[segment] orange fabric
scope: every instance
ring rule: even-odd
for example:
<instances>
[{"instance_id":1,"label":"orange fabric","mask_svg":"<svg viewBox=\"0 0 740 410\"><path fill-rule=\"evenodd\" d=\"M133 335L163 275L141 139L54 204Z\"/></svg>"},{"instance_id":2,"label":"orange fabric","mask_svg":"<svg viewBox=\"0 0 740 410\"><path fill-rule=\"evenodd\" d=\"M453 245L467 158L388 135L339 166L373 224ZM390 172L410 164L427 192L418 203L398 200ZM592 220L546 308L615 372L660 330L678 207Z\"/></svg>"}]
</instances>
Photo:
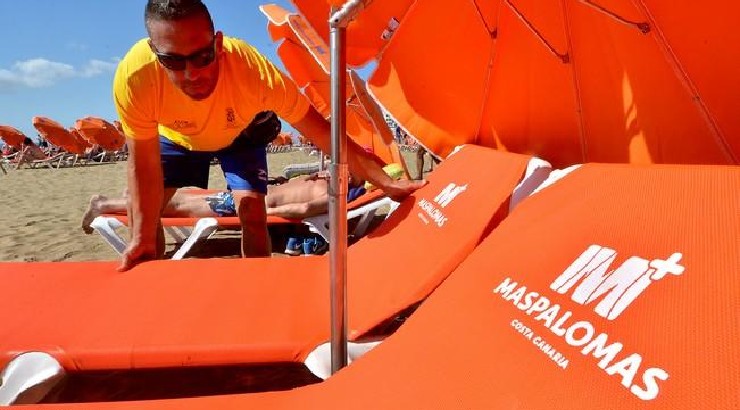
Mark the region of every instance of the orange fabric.
<instances>
[{"instance_id":1,"label":"orange fabric","mask_svg":"<svg viewBox=\"0 0 740 410\"><path fill-rule=\"evenodd\" d=\"M0 138L7 144L13 147L20 149L26 136L20 131L13 127L4 125L0 125Z\"/></svg>"},{"instance_id":2,"label":"orange fabric","mask_svg":"<svg viewBox=\"0 0 740 410\"><path fill-rule=\"evenodd\" d=\"M736 50L740 35L732 16L740 15L740 3L725 1L694 2L678 5L668 0L633 2L627 0L547 2L531 0L465 1L450 3L430 0L416 0L385 50L368 84L376 97L407 131L440 156L462 142L476 143L502 150L539 155L557 167L584 162L733 164L740 162L740 121L735 113L740 86L740 59ZM644 35L637 25L623 22L645 23L650 30ZM373 2L379 6L392 7L389 2Z\"/></svg>"},{"instance_id":3,"label":"orange fabric","mask_svg":"<svg viewBox=\"0 0 740 410\"><path fill-rule=\"evenodd\" d=\"M588 165L521 204L415 313L405 326L355 366L331 379L320 388L324 400L312 399L317 407L332 407L327 403L352 403L352 408L418 408L441 409L467 408L586 409L738 409L740 347L733 341L740 330L740 277L736 274L740 265L740 196L740 170L736 167ZM593 244L617 251L609 269L615 270L632 257L644 260L633 267L641 271L650 260L654 269L678 252L683 273L652 274L648 287L612 321L599 315L594 308L607 297L602 294L586 306L572 300L575 286L562 294L551 289L553 282ZM578 322L581 330L569 334L572 341L585 342L589 327L594 327L593 339L604 333L608 344L622 343L621 350L601 368L599 359L583 352L590 344L575 346L553 329L568 329ZM541 297L548 298L550 307L561 307L548 323L537 311L528 316L523 309ZM508 300L496 289L507 279L527 288L517 307L515 289ZM539 336L570 362L562 369L536 345ZM611 274L629 283L630 268ZM655 381L658 389L646 394L645 378ZM656 379L656 369L667 371L668 380ZM517 324L533 330L530 340L525 329Z\"/></svg>"},{"instance_id":4,"label":"orange fabric","mask_svg":"<svg viewBox=\"0 0 740 410\"><path fill-rule=\"evenodd\" d=\"M68 130L74 139L74 141L68 150L69 152L77 154L85 154L86 149L91 147L92 145L80 134L78 130L72 127Z\"/></svg>"},{"instance_id":5,"label":"orange fabric","mask_svg":"<svg viewBox=\"0 0 740 410\"><path fill-rule=\"evenodd\" d=\"M0 302L3 325L0 329L0 365L22 350L49 351L68 369L115 369L293 361L301 360L317 345L329 339L329 286L328 255L305 258L230 260L222 259L148 262L123 275L113 271L117 263L56 263L0 264L0 279L5 295ZM348 249L348 304L351 338L355 338L428 295L477 245L488 229L506 214L509 196L524 173L529 157L501 153L485 148L469 146L442 163L429 178L429 184L407 199L378 229ZM494 177L476 171L476 164L490 164Z\"/></svg>"},{"instance_id":6,"label":"orange fabric","mask_svg":"<svg viewBox=\"0 0 740 410\"><path fill-rule=\"evenodd\" d=\"M349 25L347 29L347 62L350 66L359 67L364 65L375 58L386 46L392 32L389 28L391 19L401 22L414 1L412 0L393 0L391 1L373 1L365 8L358 15ZM329 29L327 21L330 15L330 7L333 1L301 0L292 0L298 10L316 31L326 44L329 44Z\"/></svg>"},{"instance_id":7,"label":"orange fabric","mask_svg":"<svg viewBox=\"0 0 740 410\"><path fill-rule=\"evenodd\" d=\"M269 20L268 30L275 41L283 40L279 46L277 52L291 76L307 97L316 110L326 118L330 118L331 112L330 100L331 96L329 69L329 48L322 38L311 28L302 16L290 13L277 5L265 5L260 7ZM372 115L369 98L361 94L364 90L364 82L358 78L354 83L347 75L347 99L348 103L346 125L348 135L359 145L370 150L386 164L395 163L404 163L398 148L393 139L382 133L388 129L381 115ZM359 102L357 96L362 96Z\"/></svg>"},{"instance_id":8,"label":"orange fabric","mask_svg":"<svg viewBox=\"0 0 740 410\"><path fill-rule=\"evenodd\" d=\"M95 408L180 409L301 408L307 403L316 408L389 409L644 409L686 410L693 409L736 410L740 405L740 347L734 342L740 330L740 278L737 273L740 262L740 196L740 171L737 167L588 165L522 203L419 308L403 327L367 355L323 383L286 392L236 395L146 402L96 404ZM675 253L681 253L680 260L672 259L685 270L664 270L615 319L604 318L594 309L607 298L603 294L587 305L572 300L576 288L589 282L580 280L562 295L551 287L593 244L617 251L614 260L607 262L613 279L653 263L653 269L661 267ZM563 369L536 344L544 340L569 362ZM589 338L603 338L608 348L595 357ZM517 284L508 292L500 286L508 279ZM656 383L646 395L645 377ZM623 268L629 259L638 262L632 269ZM539 301L538 308L529 315L525 311ZM655 378L661 368L668 377ZM549 309L552 316L537 317ZM648 278L657 271L644 271Z\"/></svg>"},{"instance_id":9,"label":"orange fabric","mask_svg":"<svg viewBox=\"0 0 740 410\"><path fill-rule=\"evenodd\" d=\"M99 145L108 151L115 151L121 149L125 142L125 137L114 125L103 119L95 117L87 117L76 120L75 127L84 138L90 143Z\"/></svg>"},{"instance_id":10,"label":"orange fabric","mask_svg":"<svg viewBox=\"0 0 740 410\"><path fill-rule=\"evenodd\" d=\"M32 120L33 125L40 134L42 136L50 143L63 149L68 152L77 153L78 145L75 138L64 126L57 122L45 117L34 116Z\"/></svg>"}]
</instances>

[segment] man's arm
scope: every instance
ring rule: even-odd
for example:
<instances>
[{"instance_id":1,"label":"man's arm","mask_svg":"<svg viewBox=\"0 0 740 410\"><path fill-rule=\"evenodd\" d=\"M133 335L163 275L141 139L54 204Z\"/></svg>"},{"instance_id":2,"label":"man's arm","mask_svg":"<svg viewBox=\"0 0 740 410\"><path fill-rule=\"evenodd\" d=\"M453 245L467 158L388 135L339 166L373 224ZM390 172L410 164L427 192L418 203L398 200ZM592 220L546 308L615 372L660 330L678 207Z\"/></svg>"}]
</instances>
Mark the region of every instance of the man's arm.
<instances>
[{"instance_id":1,"label":"man's arm","mask_svg":"<svg viewBox=\"0 0 740 410\"><path fill-rule=\"evenodd\" d=\"M399 200L424 185L426 181L396 181L389 177L375 161L369 157L361 147L348 137L347 141L348 153L347 157L350 173L371 183L382 190L393 199ZM331 146L331 125L311 106L303 118L292 124L298 131L307 136L323 150L329 153Z\"/></svg>"},{"instance_id":2,"label":"man's arm","mask_svg":"<svg viewBox=\"0 0 740 410\"><path fill-rule=\"evenodd\" d=\"M129 221L131 232L131 242L123 256L123 260L120 270L128 270L141 260L155 259L157 255L159 219L164 195L162 170L160 161L159 142L158 138L138 140L128 138L127 143L129 150L129 157L127 165L128 190L130 198Z\"/></svg>"}]
</instances>

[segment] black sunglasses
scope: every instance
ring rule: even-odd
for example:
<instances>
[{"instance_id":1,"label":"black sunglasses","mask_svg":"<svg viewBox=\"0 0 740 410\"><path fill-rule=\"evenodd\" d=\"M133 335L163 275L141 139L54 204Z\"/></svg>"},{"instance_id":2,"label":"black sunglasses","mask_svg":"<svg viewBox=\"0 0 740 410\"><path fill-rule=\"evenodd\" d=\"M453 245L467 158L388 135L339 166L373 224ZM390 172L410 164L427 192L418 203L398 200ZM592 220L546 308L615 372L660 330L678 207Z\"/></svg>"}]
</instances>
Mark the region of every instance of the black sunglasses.
<instances>
[{"instance_id":1,"label":"black sunglasses","mask_svg":"<svg viewBox=\"0 0 740 410\"><path fill-rule=\"evenodd\" d=\"M153 45L152 47L155 55L160 63L166 68L170 70L177 71L185 70L189 61L194 68L202 68L211 64L215 59L216 54L215 49L215 36L209 45L186 56L175 54L159 53Z\"/></svg>"}]
</instances>

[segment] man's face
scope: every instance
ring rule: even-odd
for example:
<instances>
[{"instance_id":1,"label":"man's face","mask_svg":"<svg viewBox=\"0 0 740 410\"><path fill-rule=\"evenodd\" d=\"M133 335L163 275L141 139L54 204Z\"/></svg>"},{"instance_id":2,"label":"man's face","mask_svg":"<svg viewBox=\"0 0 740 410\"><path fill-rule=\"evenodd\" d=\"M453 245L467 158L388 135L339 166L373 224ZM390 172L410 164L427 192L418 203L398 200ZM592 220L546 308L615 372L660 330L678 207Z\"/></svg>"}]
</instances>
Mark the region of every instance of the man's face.
<instances>
[{"instance_id":1,"label":"man's face","mask_svg":"<svg viewBox=\"0 0 740 410\"><path fill-rule=\"evenodd\" d=\"M210 96L218 83L219 69L219 58L222 54L223 46L223 38L220 32L213 33L210 26L210 22L205 18L196 16L191 18L175 21L152 20L148 22L147 27L150 38L150 46L157 56L160 63L167 73L170 80L184 93L195 100L202 100Z\"/></svg>"}]
</instances>

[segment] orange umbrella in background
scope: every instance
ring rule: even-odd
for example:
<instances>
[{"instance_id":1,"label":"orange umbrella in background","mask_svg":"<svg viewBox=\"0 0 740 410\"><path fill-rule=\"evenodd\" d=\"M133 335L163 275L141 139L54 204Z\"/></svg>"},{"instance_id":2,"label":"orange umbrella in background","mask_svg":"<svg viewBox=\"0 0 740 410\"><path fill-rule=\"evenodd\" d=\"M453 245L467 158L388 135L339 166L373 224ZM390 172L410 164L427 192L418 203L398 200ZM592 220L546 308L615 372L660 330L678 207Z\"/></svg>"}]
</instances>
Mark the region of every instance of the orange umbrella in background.
<instances>
[{"instance_id":1,"label":"orange umbrella in background","mask_svg":"<svg viewBox=\"0 0 740 410\"><path fill-rule=\"evenodd\" d=\"M283 145L293 146L293 141L292 136L290 133L281 133L280 137L281 137L283 141Z\"/></svg>"},{"instance_id":2,"label":"orange umbrella in background","mask_svg":"<svg viewBox=\"0 0 740 410\"><path fill-rule=\"evenodd\" d=\"M11 126L4 125L0 125L0 137L6 144L18 149L20 149L24 140L27 137L22 132L15 128Z\"/></svg>"},{"instance_id":3,"label":"orange umbrella in background","mask_svg":"<svg viewBox=\"0 0 740 410\"><path fill-rule=\"evenodd\" d=\"M281 133L276 136L276 138L270 143L274 146L281 146L285 145L285 134L283 133Z\"/></svg>"},{"instance_id":4,"label":"orange umbrella in background","mask_svg":"<svg viewBox=\"0 0 740 410\"><path fill-rule=\"evenodd\" d=\"M260 8L269 19L268 30L275 41L283 40L277 49L278 54L294 80L302 89L314 107L327 119L330 115L329 50L324 42L300 15L290 13L276 5L265 5ZM379 108L366 91L364 82L355 74L349 76L347 85L349 106L347 113L347 134L357 143L373 153L384 163L397 163L405 165L399 149L386 125Z\"/></svg>"},{"instance_id":5,"label":"orange umbrella in background","mask_svg":"<svg viewBox=\"0 0 740 410\"><path fill-rule=\"evenodd\" d=\"M35 116L32 120L33 125L39 133L42 136L49 142L54 145L61 148L70 153L77 153L78 145L74 136L61 124L48 118L39 116Z\"/></svg>"},{"instance_id":6,"label":"orange umbrella in background","mask_svg":"<svg viewBox=\"0 0 740 410\"><path fill-rule=\"evenodd\" d=\"M474 143L508 151L537 154L558 167L583 162L670 163L739 163L740 153L740 37L735 21L740 12L740 3L723 0L696 2L604 0L536 1L532 0L458 1L415 0L380 56L378 66L368 82L372 93L409 133L438 155L444 156L460 143ZM393 2L377 0L370 6L394 8ZM382 36L382 30L378 27L369 36Z\"/></svg>"},{"instance_id":7,"label":"orange umbrella in background","mask_svg":"<svg viewBox=\"0 0 740 410\"><path fill-rule=\"evenodd\" d=\"M79 132L78 130L73 127L68 129L70 133L73 137L75 141L74 146L74 150L68 150L69 152L82 155L85 154L85 151L92 146Z\"/></svg>"},{"instance_id":8,"label":"orange umbrella in background","mask_svg":"<svg viewBox=\"0 0 740 410\"><path fill-rule=\"evenodd\" d=\"M79 119L75 122L75 127L83 137L91 143L99 145L106 151L115 151L120 150L125 142L125 138L121 132L111 123L101 118L95 117L87 117Z\"/></svg>"}]
</instances>

